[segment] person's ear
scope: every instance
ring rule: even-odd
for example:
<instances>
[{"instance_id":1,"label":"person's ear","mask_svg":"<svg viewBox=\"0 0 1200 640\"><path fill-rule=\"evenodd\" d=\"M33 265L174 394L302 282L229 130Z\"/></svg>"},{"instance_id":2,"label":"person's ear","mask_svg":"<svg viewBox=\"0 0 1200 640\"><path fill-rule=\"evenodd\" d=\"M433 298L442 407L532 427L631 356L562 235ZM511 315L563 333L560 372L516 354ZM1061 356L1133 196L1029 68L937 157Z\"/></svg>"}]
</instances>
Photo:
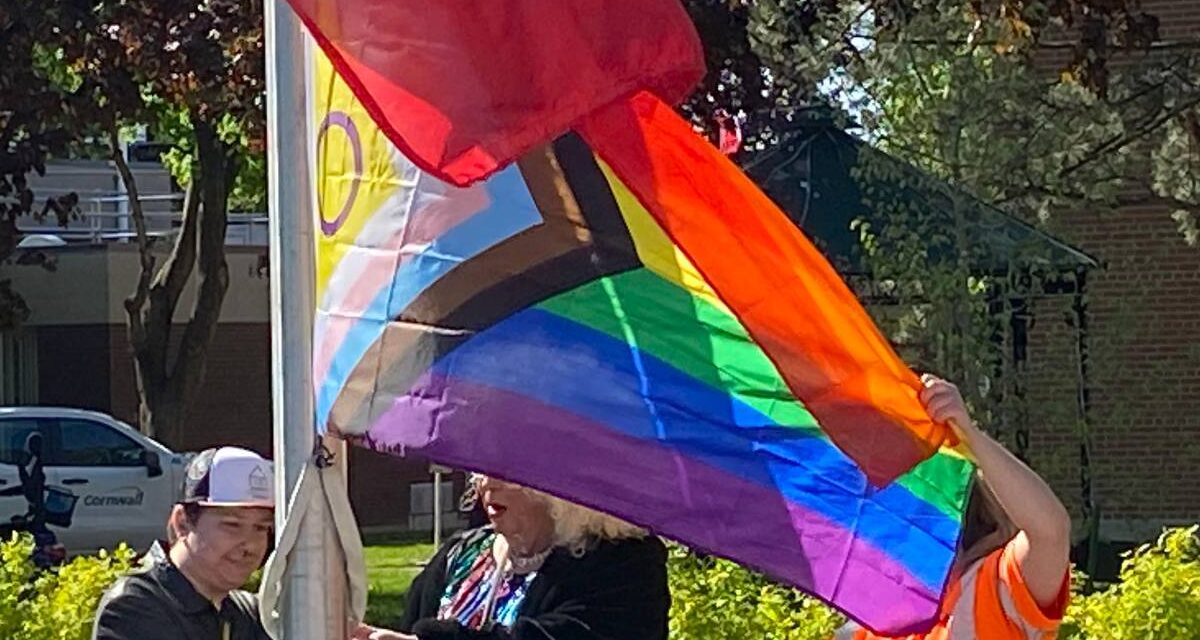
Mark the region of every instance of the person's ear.
<instances>
[{"instance_id":1,"label":"person's ear","mask_svg":"<svg viewBox=\"0 0 1200 640\"><path fill-rule=\"evenodd\" d=\"M181 504L175 504L172 509L169 519L169 526L174 535L172 537L176 540L184 538L192 529L192 523L189 522L184 506Z\"/></svg>"}]
</instances>

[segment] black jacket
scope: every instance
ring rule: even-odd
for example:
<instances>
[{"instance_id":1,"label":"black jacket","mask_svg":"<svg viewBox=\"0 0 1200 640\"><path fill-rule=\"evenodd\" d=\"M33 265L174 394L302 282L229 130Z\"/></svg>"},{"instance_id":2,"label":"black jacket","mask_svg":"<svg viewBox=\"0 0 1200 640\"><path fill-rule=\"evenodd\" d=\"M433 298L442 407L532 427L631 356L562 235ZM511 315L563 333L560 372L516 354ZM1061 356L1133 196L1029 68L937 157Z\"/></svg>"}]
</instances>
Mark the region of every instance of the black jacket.
<instances>
[{"instance_id":1,"label":"black jacket","mask_svg":"<svg viewBox=\"0 0 1200 640\"><path fill-rule=\"evenodd\" d=\"M270 640L259 620L257 598L248 592L234 591L225 598L219 611L211 602L198 593L178 569L168 562L160 562L122 578L106 592L100 603L92 634L92 640ZM223 630L228 626L228 636Z\"/></svg>"},{"instance_id":2,"label":"black jacket","mask_svg":"<svg viewBox=\"0 0 1200 640\"><path fill-rule=\"evenodd\" d=\"M478 631L466 629L456 622L435 620L447 579L446 555L462 537L457 535L449 540L414 580L408 596L407 607L400 630L416 635L422 640L662 640L667 639L670 602L666 568L667 552L661 541L654 537L599 543L580 558L575 558L566 549L556 548L538 571L520 607L517 620L511 630Z\"/></svg>"}]
</instances>

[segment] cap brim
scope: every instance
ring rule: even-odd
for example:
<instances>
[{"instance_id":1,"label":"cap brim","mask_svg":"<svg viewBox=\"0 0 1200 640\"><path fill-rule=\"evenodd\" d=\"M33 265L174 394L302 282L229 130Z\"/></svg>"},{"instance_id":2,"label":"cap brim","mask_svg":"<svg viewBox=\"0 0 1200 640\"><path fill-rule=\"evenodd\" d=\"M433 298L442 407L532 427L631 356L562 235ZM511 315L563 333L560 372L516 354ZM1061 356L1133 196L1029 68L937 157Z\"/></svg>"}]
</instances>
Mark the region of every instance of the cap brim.
<instances>
[{"instance_id":1,"label":"cap brim","mask_svg":"<svg viewBox=\"0 0 1200 640\"><path fill-rule=\"evenodd\" d=\"M214 501L204 499L185 501L186 502L206 507L244 507L265 508L274 509L275 505L273 502L255 501L230 502Z\"/></svg>"}]
</instances>

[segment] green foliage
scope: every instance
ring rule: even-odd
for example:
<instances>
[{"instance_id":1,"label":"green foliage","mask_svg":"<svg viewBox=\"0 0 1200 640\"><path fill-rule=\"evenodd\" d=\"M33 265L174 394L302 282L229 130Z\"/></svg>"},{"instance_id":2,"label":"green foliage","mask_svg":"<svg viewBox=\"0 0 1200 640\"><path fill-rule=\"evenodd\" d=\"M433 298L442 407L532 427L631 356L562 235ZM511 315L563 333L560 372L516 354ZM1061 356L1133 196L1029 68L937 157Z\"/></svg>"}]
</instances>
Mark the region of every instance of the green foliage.
<instances>
[{"instance_id":1,"label":"green foliage","mask_svg":"<svg viewBox=\"0 0 1200 640\"><path fill-rule=\"evenodd\" d=\"M117 578L131 568L134 553L123 545L111 553L102 551L98 556L76 558L64 566L46 571L39 571L31 559L34 548L32 538L27 535L15 536L0 545L0 637L10 640L86 640L90 635L96 608L103 593Z\"/></svg>"},{"instance_id":2,"label":"green foliage","mask_svg":"<svg viewBox=\"0 0 1200 640\"><path fill-rule=\"evenodd\" d=\"M1064 625L1062 637L1074 640L1150 640L1200 637L1200 540L1197 536L1198 526L1168 530L1154 543L1143 545L1126 556L1118 583L1089 595L1077 594L1070 607Z\"/></svg>"},{"instance_id":3,"label":"green foliage","mask_svg":"<svg viewBox=\"0 0 1200 640\"><path fill-rule=\"evenodd\" d=\"M1089 581L1078 571L1073 580L1075 588L1059 637L1065 640L1160 640L1200 637L1200 525L1166 531L1155 543L1148 543L1126 555L1119 582L1088 594L1081 590ZM725 560L697 557L681 547L672 546L669 569L672 596L671 637L687 640L717 638L762 638L770 640L829 640L845 619L816 600L797 591L774 584L755 573Z\"/></svg>"},{"instance_id":4,"label":"green foliage","mask_svg":"<svg viewBox=\"0 0 1200 640\"><path fill-rule=\"evenodd\" d=\"M66 62L64 51L60 48L52 48L40 42L34 44L31 53L32 68L40 75L50 82L52 86L65 93L71 93L77 91L82 85L82 76Z\"/></svg>"},{"instance_id":5,"label":"green foliage","mask_svg":"<svg viewBox=\"0 0 1200 640\"><path fill-rule=\"evenodd\" d=\"M1196 167L1200 160L1200 53L1189 47L1152 56L1126 56L1119 68L1106 66L1105 58L1115 53L1076 48L1077 59L1063 69L1048 68L1037 47L1047 39L1061 44L1069 35L1050 25L1063 20L1106 30L1112 41L1145 48L1157 38L1157 20L1120 3L1084 8L1085 3L1000 2L1001 8L974 1L969 9L957 0L938 0L887 7L870 0L830 3L766 0L754 3L748 26L755 48L777 84L799 96L816 81L821 82L821 93L859 121L867 138L885 150L1020 217L1045 220L1069 210L1105 210L1118 205L1149 204L1167 205L1188 243L1197 243L1196 221L1200 206ZM823 6L816 16L803 17L799 7ZM1114 9L1119 13L1100 28L1101 12ZM1148 168L1144 156L1152 150L1155 158Z\"/></svg>"},{"instance_id":6,"label":"green foliage","mask_svg":"<svg viewBox=\"0 0 1200 640\"><path fill-rule=\"evenodd\" d=\"M841 616L816 600L796 590L775 584L761 576L726 560L699 557L681 547L671 546L669 576L672 599L669 637L679 640L706 640L712 638L762 638L766 640L828 640L844 621Z\"/></svg>"},{"instance_id":7,"label":"green foliage","mask_svg":"<svg viewBox=\"0 0 1200 640\"><path fill-rule=\"evenodd\" d=\"M225 114L218 120L216 128L219 139L229 147L240 150L234 160L236 164L228 202L229 210L235 212L266 212L267 207L265 151L242 121L230 114ZM157 100L152 102L157 119L155 126L155 139L160 142L170 142L173 146L161 156L161 160L172 176L184 188L191 183L196 163L195 143L191 121L188 112Z\"/></svg>"},{"instance_id":8,"label":"green foliage","mask_svg":"<svg viewBox=\"0 0 1200 640\"><path fill-rule=\"evenodd\" d=\"M1175 120L1168 125L1160 146L1154 150L1152 157L1153 167L1153 191L1165 200L1172 210L1172 218L1176 221L1179 230L1189 244L1200 244L1200 227L1197 223L1200 218L1200 109L1192 117Z\"/></svg>"},{"instance_id":9,"label":"green foliage","mask_svg":"<svg viewBox=\"0 0 1200 640\"><path fill-rule=\"evenodd\" d=\"M989 222L1001 219L995 212L938 177L917 171L882 154L861 152L854 173L872 217L852 224L860 239L862 276L868 286L864 301L877 324L909 365L920 372L936 373L958 384L979 423L1002 438L1003 425L1013 424L1022 398L1012 387L1021 381L1013 357L1011 336L1012 300L1019 300L1037 280L1017 277L1031 272L1031 267L1039 262L1040 247L1013 246L1011 256L989 245Z\"/></svg>"}]
</instances>

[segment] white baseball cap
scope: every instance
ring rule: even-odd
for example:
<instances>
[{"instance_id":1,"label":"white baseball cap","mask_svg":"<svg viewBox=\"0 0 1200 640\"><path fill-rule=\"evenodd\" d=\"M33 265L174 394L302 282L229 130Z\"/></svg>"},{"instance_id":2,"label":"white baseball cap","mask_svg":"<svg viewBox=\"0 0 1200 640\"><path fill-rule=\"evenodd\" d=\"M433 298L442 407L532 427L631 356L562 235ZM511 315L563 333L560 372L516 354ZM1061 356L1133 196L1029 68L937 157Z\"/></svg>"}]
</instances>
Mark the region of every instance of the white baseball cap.
<instances>
[{"instance_id":1,"label":"white baseball cap","mask_svg":"<svg viewBox=\"0 0 1200 640\"><path fill-rule=\"evenodd\" d=\"M204 450L190 462L187 468L182 502L209 506L274 508L273 464L253 451L237 447L226 446Z\"/></svg>"}]
</instances>

